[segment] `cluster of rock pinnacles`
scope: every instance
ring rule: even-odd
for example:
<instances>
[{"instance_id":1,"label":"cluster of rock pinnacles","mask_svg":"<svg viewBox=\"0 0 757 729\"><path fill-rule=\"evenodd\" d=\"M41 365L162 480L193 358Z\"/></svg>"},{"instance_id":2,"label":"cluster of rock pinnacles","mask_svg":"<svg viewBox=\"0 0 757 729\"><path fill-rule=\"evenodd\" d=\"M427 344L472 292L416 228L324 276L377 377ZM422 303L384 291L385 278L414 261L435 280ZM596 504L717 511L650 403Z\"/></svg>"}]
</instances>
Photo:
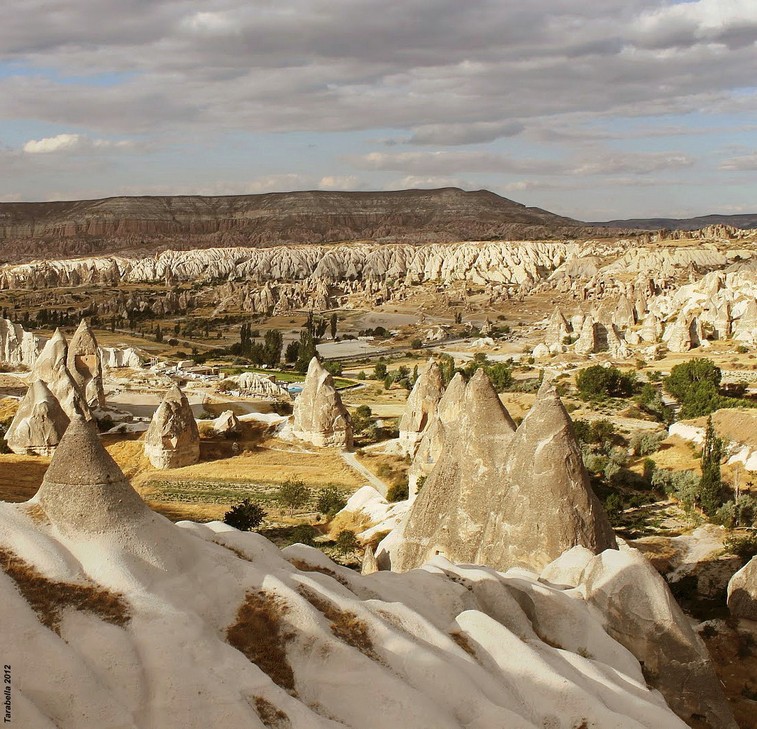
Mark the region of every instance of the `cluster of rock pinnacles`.
<instances>
[{"instance_id":1,"label":"cluster of rock pinnacles","mask_svg":"<svg viewBox=\"0 0 757 729\"><path fill-rule=\"evenodd\" d=\"M525 421L516 429L485 374L480 370L467 384L458 379L452 394L458 400L458 426L448 420L442 438L447 442L438 458L439 470L434 468L413 504L396 557L400 569L411 569L442 551L451 560L494 566L523 563L526 550L533 550L532 570L542 573L544 580L560 579L565 589L576 587L603 615L606 632L644 663L647 682L661 691L678 716L702 715L712 726L736 728L704 646L650 563L636 551L617 552L606 518L593 500L578 463L569 419L552 387L546 384ZM95 422L75 413L57 449L34 501L60 533L82 535L115 531L137 542L140 534L170 528L170 523L147 507L101 444ZM431 408L433 398L415 397L415 406L427 409L427 431L437 421L443 397ZM372 550L367 552L363 571L370 574L378 569ZM181 391L168 391L168 405L183 407ZM521 497L525 506L511 518L509 511ZM477 438L460 437L464 427ZM499 477L509 487L494 488ZM417 441L419 453L426 435ZM430 379L437 380L431 364Z\"/></svg>"}]
</instances>

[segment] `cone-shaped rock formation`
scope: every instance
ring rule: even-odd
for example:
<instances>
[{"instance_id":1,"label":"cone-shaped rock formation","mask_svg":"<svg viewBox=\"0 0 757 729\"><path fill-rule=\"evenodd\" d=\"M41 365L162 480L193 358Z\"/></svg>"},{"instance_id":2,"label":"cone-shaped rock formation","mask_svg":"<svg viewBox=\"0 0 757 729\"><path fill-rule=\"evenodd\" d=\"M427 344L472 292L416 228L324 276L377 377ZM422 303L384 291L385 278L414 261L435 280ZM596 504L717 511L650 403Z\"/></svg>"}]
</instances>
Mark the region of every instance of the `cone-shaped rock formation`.
<instances>
[{"instance_id":1,"label":"cone-shaped rock formation","mask_svg":"<svg viewBox=\"0 0 757 729\"><path fill-rule=\"evenodd\" d=\"M293 433L296 437L320 447L327 446L352 447L353 432L351 418L333 384L333 377L321 365L315 356L310 362L303 389L295 401L293 409Z\"/></svg>"},{"instance_id":2,"label":"cone-shaped rock formation","mask_svg":"<svg viewBox=\"0 0 757 729\"><path fill-rule=\"evenodd\" d=\"M29 387L7 432L5 438L10 449L17 454L51 455L60 442L69 423L69 419L57 400L43 381L37 380Z\"/></svg>"},{"instance_id":3,"label":"cone-shaped rock formation","mask_svg":"<svg viewBox=\"0 0 757 729\"><path fill-rule=\"evenodd\" d=\"M71 422L53 457L36 498L52 523L62 531L101 532L120 529L123 525L151 517L153 514L128 482L120 469L102 445L94 422L76 416Z\"/></svg>"},{"instance_id":4,"label":"cone-shaped rock formation","mask_svg":"<svg viewBox=\"0 0 757 729\"><path fill-rule=\"evenodd\" d=\"M436 416L437 407L444 391L444 384L441 371L437 363L432 358L419 376L408 398L399 426L399 435L400 443L407 454L411 454L415 451L418 443Z\"/></svg>"},{"instance_id":5,"label":"cone-shaped rock formation","mask_svg":"<svg viewBox=\"0 0 757 729\"><path fill-rule=\"evenodd\" d=\"M69 418L83 415L87 420L91 417L88 405L84 401L83 394L69 371L67 366L68 344L61 330L57 328L53 335L46 343L42 351L34 364L31 375L32 381L41 380L45 382Z\"/></svg>"},{"instance_id":6,"label":"cone-shaped rock formation","mask_svg":"<svg viewBox=\"0 0 757 729\"><path fill-rule=\"evenodd\" d=\"M404 527L403 537L391 561L393 570L404 571L418 567L436 554L441 554L451 561L471 562L475 556L490 512L493 496L502 486L502 473L505 465L506 447L515 432L515 426L483 369L478 369L465 389L459 423L449 423L442 454L414 503Z\"/></svg>"},{"instance_id":7,"label":"cone-shaped rock formation","mask_svg":"<svg viewBox=\"0 0 757 729\"><path fill-rule=\"evenodd\" d=\"M510 443L502 478L501 488L492 494L487 506L490 512L477 553L471 560L503 570L515 565L539 570L577 544L597 553L616 546L615 538L604 510L592 490L570 419L553 385L545 382L533 406Z\"/></svg>"},{"instance_id":8,"label":"cone-shaped rock formation","mask_svg":"<svg viewBox=\"0 0 757 729\"><path fill-rule=\"evenodd\" d=\"M68 347L67 362L68 369L83 395L86 402L90 407L105 407L105 398L103 383L101 355L93 332L86 319L82 319Z\"/></svg>"},{"instance_id":9,"label":"cone-shaped rock formation","mask_svg":"<svg viewBox=\"0 0 757 729\"><path fill-rule=\"evenodd\" d=\"M173 386L166 394L153 416L149 427L145 434L144 447L145 453L154 467L161 469L178 468L194 464L199 460L199 431L188 400L178 386Z\"/></svg>"},{"instance_id":10,"label":"cone-shaped rock formation","mask_svg":"<svg viewBox=\"0 0 757 729\"><path fill-rule=\"evenodd\" d=\"M463 375L457 372L445 390L438 404L435 417L424 433L408 473L410 502L414 500L417 493L419 478L427 478L441 455L444 448L446 433L451 424L457 423L462 414L466 385Z\"/></svg>"}]
</instances>

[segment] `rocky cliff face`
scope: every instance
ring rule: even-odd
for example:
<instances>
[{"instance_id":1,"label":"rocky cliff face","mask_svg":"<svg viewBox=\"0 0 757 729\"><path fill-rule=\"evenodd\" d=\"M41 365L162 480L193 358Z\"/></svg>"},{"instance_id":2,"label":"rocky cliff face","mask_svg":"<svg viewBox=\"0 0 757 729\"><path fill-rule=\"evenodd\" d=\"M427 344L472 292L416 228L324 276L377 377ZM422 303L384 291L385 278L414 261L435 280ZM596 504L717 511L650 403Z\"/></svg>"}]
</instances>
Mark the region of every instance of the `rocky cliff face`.
<instances>
[{"instance_id":1,"label":"rocky cliff face","mask_svg":"<svg viewBox=\"0 0 757 729\"><path fill-rule=\"evenodd\" d=\"M257 246L279 243L310 243L351 240L469 240L498 238L537 239L596 234L603 235L603 231L538 208L529 208L487 191L467 192L453 188L433 190L411 190L392 192L333 192L317 191L217 197L187 196L163 197L121 197L89 201L41 203L0 203L0 249L7 261L11 256L72 255L154 245L188 248L233 245Z\"/></svg>"},{"instance_id":2,"label":"rocky cliff face","mask_svg":"<svg viewBox=\"0 0 757 729\"><path fill-rule=\"evenodd\" d=\"M432 358L417 379L405 405L405 409L399 423L399 436L400 444L409 455L414 454L418 443L437 415L437 407L444 391L444 385L441 371L437 363Z\"/></svg>"}]
</instances>

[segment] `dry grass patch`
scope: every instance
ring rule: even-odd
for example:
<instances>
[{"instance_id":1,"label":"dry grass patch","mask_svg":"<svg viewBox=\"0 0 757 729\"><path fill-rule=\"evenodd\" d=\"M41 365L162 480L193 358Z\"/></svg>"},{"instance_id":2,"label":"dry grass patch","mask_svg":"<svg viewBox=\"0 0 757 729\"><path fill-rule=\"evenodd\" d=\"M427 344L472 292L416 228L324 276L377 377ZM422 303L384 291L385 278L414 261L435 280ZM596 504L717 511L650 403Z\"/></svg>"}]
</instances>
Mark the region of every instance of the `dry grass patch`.
<instances>
[{"instance_id":1,"label":"dry grass patch","mask_svg":"<svg viewBox=\"0 0 757 729\"><path fill-rule=\"evenodd\" d=\"M0 422L10 422L15 415L20 405L20 401L14 398L9 397L0 398Z\"/></svg>"},{"instance_id":2,"label":"dry grass patch","mask_svg":"<svg viewBox=\"0 0 757 729\"><path fill-rule=\"evenodd\" d=\"M288 729L292 726L287 714L263 697L257 696L254 699L256 712L264 725L270 729Z\"/></svg>"},{"instance_id":3,"label":"dry grass patch","mask_svg":"<svg viewBox=\"0 0 757 729\"><path fill-rule=\"evenodd\" d=\"M289 478L301 479L307 486L322 486L329 482L344 488L357 488L362 483L357 475L346 465L337 452L326 449L316 453L294 452L287 450L274 450L266 448L257 448L234 457L222 460L203 462L180 469L167 469L159 472L160 479L166 481L196 480L201 481L222 481L242 483L250 483L281 484ZM156 473L145 474L144 480L155 477Z\"/></svg>"},{"instance_id":4,"label":"dry grass patch","mask_svg":"<svg viewBox=\"0 0 757 729\"><path fill-rule=\"evenodd\" d=\"M350 590L348 582L334 571L328 568L311 564L299 559L290 559L289 562L298 570L306 572L317 572L331 577Z\"/></svg>"},{"instance_id":5,"label":"dry grass patch","mask_svg":"<svg viewBox=\"0 0 757 729\"><path fill-rule=\"evenodd\" d=\"M333 518L329 524L329 536L334 539L341 531L346 530L353 531L356 535L369 528L372 524L370 517L362 511L358 512L347 512L339 513Z\"/></svg>"},{"instance_id":6,"label":"dry grass patch","mask_svg":"<svg viewBox=\"0 0 757 729\"><path fill-rule=\"evenodd\" d=\"M409 459L396 455L373 453L364 451L357 453L357 458L364 466L390 486L407 483L409 466L410 466Z\"/></svg>"},{"instance_id":7,"label":"dry grass patch","mask_svg":"<svg viewBox=\"0 0 757 729\"><path fill-rule=\"evenodd\" d=\"M78 584L55 581L45 577L33 566L23 560L10 550L0 547L0 560L4 572L16 583L18 590L36 614L41 623L60 635L61 612L67 608L73 608L80 611L89 612L109 623L120 626L126 625L130 619L128 606L123 597L104 588L89 584Z\"/></svg>"},{"instance_id":8,"label":"dry grass patch","mask_svg":"<svg viewBox=\"0 0 757 729\"><path fill-rule=\"evenodd\" d=\"M473 658L477 658L475 649L471 643L469 638L465 633L458 631L450 632L450 636L455 643Z\"/></svg>"},{"instance_id":9,"label":"dry grass patch","mask_svg":"<svg viewBox=\"0 0 757 729\"><path fill-rule=\"evenodd\" d=\"M288 611L288 607L279 596L261 590L257 592L248 592L237 613L236 622L227 629L226 638L228 643L241 652L271 678L272 681L293 695L295 694L295 683L294 674L288 659L286 649L287 645L294 637L294 633L286 627L282 618Z\"/></svg>"},{"instance_id":10,"label":"dry grass patch","mask_svg":"<svg viewBox=\"0 0 757 729\"><path fill-rule=\"evenodd\" d=\"M372 660L381 662L374 649L374 645L366 622L350 611L343 610L306 587L301 585L299 589L300 594L323 615L330 623L331 630L335 637L358 650Z\"/></svg>"},{"instance_id":11,"label":"dry grass patch","mask_svg":"<svg viewBox=\"0 0 757 729\"><path fill-rule=\"evenodd\" d=\"M0 459L0 500L10 502L22 502L27 501L35 495L41 484L45 473L50 463L50 457L33 456L12 454L1 454Z\"/></svg>"}]
</instances>

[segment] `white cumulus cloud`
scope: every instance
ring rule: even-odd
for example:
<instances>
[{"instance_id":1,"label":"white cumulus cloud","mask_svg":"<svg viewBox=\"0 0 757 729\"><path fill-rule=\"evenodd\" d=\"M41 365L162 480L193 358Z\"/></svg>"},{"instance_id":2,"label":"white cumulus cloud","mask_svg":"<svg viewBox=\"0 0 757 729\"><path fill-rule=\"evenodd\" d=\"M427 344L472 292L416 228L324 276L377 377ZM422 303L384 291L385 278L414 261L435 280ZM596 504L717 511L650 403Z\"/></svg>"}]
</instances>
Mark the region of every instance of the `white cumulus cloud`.
<instances>
[{"instance_id":1,"label":"white cumulus cloud","mask_svg":"<svg viewBox=\"0 0 757 729\"><path fill-rule=\"evenodd\" d=\"M30 154L42 154L74 149L81 144L82 137L77 134L67 134L63 133L52 137L43 138L38 140L30 140L24 144L23 151Z\"/></svg>"}]
</instances>

